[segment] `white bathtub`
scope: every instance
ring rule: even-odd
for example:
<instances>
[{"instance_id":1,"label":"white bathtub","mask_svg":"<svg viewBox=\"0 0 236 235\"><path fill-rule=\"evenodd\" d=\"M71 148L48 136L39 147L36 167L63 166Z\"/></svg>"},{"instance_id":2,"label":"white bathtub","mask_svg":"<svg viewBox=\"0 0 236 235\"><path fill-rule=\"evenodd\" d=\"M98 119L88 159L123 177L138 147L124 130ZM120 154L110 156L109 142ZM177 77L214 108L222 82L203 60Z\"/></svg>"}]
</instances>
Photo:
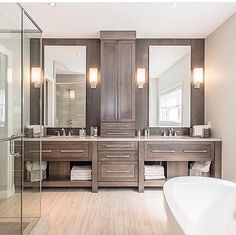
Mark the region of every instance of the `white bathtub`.
<instances>
[{"instance_id":1,"label":"white bathtub","mask_svg":"<svg viewBox=\"0 0 236 235\"><path fill-rule=\"evenodd\" d=\"M165 209L167 214L168 235L236 235L236 184L227 181L205 177L178 177L167 181L164 186Z\"/></svg>"}]
</instances>

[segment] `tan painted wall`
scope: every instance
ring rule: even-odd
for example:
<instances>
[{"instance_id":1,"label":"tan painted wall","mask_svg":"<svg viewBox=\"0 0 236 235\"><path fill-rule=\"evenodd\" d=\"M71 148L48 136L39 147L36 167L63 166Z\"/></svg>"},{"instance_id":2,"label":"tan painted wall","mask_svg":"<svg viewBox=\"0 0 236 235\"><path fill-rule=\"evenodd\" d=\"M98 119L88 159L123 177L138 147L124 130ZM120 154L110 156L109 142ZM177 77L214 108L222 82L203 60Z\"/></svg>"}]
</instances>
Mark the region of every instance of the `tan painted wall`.
<instances>
[{"instance_id":1,"label":"tan painted wall","mask_svg":"<svg viewBox=\"0 0 236 235\"><path fill-rule=\"evenodd\" d=\"M236 182L236 14L235 14L210 35L206 39L206 78L205 115L206 113L205 120L206 122L210 121L212 125L212 130L213 136L222 138L223 142L223 178L229 180Z\"/></svg>"}]
</instances>

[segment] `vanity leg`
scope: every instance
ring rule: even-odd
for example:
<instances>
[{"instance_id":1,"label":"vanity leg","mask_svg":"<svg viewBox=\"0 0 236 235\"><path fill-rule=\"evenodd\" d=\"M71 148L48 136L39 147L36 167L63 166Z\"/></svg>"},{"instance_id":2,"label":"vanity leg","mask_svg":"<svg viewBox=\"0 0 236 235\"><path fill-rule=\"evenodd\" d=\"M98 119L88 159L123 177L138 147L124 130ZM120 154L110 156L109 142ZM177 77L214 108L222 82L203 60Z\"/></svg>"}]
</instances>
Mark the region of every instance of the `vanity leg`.
<instances>
[{"instance_id":1,"label":"vanity leg","mask_svg":"<svg viewBox=\"0 0 236 235\"><path fill-rule=\"evenodd\" d=\"M215 152L214 150L215 154L214 161L212 163L212 176L216 178L222 178L222 142L216 142L214 143L215 147Z\"/></svg>"},{"instance_id":2,"label":"vanity leg","mask_svg":"<svg viewBox=\"0 0 236 235\"><path fill-rule=\"evenodd\" d=\"M139 156L138 160L139 158L139 176L138 180L139 178L138 187L138 192L143 193L144 191L144 167L145 151L145 143L142 141L140 141L139 144L139 150L138 152Z\"/></svg>"},{"instance_id":3,"label":"vanity leg","mask_svg":"<svg viewBox=\"0 0 236 235\"><path fill-rule=\"evenodd\" d=\"M98 184L97 167L97 142L91 142L92 152L91 150L92 158L92 191L93 193L97 193L98 191Z\"/></svg>"}]
</instances>

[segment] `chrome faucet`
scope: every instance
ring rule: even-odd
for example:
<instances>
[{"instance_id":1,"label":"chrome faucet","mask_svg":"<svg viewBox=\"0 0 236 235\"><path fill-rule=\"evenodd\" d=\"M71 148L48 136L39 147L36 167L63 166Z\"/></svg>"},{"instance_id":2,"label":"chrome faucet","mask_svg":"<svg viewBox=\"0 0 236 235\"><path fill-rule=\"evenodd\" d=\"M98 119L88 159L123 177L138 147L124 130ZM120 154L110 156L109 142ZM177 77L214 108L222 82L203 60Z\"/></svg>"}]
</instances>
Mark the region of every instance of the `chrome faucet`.
<instances>
[{"instance_id":1,"label":"chrome faucet","mask_svg":"<svg viewBox=\"0 0 236 235\"><path fill-rule=\"evenodd\" d=\"M61 129L62 133L62 136L66 136L66 133L64 128Z\"/></svg>"},{"instance_id":2,"label":"chrome faucet","mask_svg":"<svg viewBox=\"0 0 236 235\"><path fill-rule=\"evenodd\" d=\"M174 136L174 130L175 129L171 128L169 130L169 136Z\"/></svg>"},{"instance_id":3,"label":"chrome faucet","mask_svg":"<svg viewBox=\"0 0 236 235\"><path fill-rule=\"evenodd\" d=\"M73 132L74 131L69 131L69 134L67 135L72 136Z\"/></svg>"},{"instance_id":4,"label":"chrome faucet","mask_svg":"<svg viewBox=\"0 0 236 235\"><path fill-rule=\"evenodd\" d=\"M56 135L59 136L60 136L60 131L55 131Z\"/></svg>"}]
</instances>

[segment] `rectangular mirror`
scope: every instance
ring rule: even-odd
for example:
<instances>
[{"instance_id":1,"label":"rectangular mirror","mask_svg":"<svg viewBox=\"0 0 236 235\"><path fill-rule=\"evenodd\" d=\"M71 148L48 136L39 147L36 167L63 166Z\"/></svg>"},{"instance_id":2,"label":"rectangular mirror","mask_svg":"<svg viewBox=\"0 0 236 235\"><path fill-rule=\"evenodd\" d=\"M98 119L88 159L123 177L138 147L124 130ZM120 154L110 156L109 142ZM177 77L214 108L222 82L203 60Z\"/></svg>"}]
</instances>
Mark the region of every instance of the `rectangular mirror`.
<instances>
[{"instance_id":1,"label":"rectangular mirror","mask_svg":"<svg viewBox=\"0 0 236 235\"><path fill-rule=\"evenodd\" d=\"M190 79L191 69L191 46L150 46L149 49L149 127L190 127L190 107L191 85Z\"/></svg>"},{"instance_id":2,"label":"rectangular mirror","mask_svg":"<svg viewBox=\"0 0 236 235\"><path fill-rule=\"evenodd\" d=\"M50 127L71 127L86 128L86 46L56 46L44 46L44 117L44 125Z\"/></svg>"}]
</instances>

